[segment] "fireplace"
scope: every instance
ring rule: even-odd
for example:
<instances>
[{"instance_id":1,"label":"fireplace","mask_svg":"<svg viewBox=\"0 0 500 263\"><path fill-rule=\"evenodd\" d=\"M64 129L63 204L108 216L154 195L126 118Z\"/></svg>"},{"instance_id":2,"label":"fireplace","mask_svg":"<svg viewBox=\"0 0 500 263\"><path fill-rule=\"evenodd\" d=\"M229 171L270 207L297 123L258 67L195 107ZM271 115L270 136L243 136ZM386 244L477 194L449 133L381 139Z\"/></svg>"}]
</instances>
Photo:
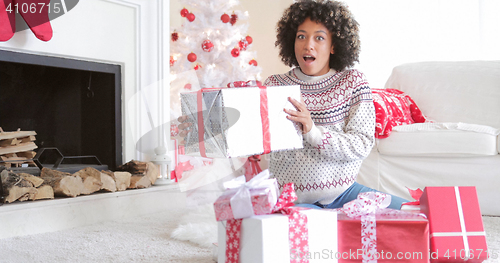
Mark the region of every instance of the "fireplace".
<instances>
[{"instance_id":1,"label":"fireplace","mask_svg":"<svg viewBox=\"0 0 500 263\"><path fill-rule=\"evenodd\" d=\"M0 126L5 131L14 131L18 129L26 131L34 130L37 134L35 142L39 149L55 147L65 156L96 156L103 165L107 165L108 169L113 170L122 163L121 69L121 65L117 65L7 51L0 50ZM96 163L88 158L81 159L68 159L68 164L79 164ZM49 153L43 158L46 163L53 163L53 155Z\"/></svg>"}]
</instances>

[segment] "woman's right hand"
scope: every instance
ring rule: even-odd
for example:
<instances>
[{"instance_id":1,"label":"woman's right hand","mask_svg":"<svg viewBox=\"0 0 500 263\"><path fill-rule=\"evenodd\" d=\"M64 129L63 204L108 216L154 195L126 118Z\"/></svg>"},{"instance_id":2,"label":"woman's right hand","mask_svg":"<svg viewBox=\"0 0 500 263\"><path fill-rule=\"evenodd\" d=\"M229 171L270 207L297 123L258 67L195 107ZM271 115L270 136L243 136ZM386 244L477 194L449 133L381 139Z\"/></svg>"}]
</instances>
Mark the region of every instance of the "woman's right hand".
<instances>
[{"instance_id":1,"label":"woman's right hand","mask_svg":"<svg viewBox=\"0 0 500 263\"><path fill-rule=\"evenodd\" d=\"M183 139L180 144L184 144L185 143L184 139L191 130L192 129L188 128L192 126L192 123L188 122L184 122L186 121L188 117L185 115L178 117L178 121L182 123L178 125L179 131L179 136L183 138Z\"/></svg>"}]
</instances>

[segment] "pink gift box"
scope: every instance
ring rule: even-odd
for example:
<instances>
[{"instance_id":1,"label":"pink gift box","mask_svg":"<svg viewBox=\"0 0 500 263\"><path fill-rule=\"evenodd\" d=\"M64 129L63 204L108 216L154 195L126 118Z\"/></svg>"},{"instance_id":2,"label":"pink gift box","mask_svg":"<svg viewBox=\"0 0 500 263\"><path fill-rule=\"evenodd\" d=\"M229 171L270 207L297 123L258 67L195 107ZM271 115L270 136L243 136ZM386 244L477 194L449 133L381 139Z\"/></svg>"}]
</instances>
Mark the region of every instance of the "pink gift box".
<instances>
[{"instance_id":1,"label":"pink gift box","mask_svg":"<svg viewBox=\"0 0 500 263\"><path fill-rule=\"evenodd\" d=\"M262 188L260 189L250 189L251 199L254 214L259 215L270 214L274 205L275 199L273 202L273 199L270 188ZM231 219L235 219L231 206L230 201L232 197L236 194L236 190L228 190L215 201L214 206L215 213L217 221L221 221Z\"/></svg>"}]
</instances>

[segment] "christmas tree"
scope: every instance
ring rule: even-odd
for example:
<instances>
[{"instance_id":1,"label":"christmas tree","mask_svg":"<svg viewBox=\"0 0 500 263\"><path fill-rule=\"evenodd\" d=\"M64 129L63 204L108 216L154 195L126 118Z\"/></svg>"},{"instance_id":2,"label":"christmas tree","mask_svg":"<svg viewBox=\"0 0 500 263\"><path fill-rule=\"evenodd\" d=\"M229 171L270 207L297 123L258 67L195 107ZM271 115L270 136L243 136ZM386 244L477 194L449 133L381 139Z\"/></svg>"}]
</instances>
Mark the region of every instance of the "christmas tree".
<instances>
[{"instance_id":1,"label":"christmas tree","mask_svg":"<svg viewBox=\"0 0 500 263\"><path fill-rule=\"evenodd\" d=\"M249 24L242 22L248 18L248 13L233 9L240 2L236 0L179 0L184 7L178 14L186 19L182 26L171 33L170 58L171 74L175 75L186 71L195 70L200 88L211 87L225 87L230 83L241 81L260 80L261 69L257 64L256 53L251 51L252 38L246 34Z\"/></svg>"}]
</instances>

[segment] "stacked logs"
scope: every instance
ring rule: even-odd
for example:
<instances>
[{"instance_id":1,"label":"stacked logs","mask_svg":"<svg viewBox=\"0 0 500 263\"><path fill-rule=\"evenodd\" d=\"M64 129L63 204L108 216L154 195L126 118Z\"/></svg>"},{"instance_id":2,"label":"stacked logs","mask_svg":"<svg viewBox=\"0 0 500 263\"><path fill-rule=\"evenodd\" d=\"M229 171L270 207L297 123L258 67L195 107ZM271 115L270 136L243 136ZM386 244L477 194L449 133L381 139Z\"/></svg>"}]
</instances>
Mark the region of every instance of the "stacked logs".
<instances>
[{"instance_id":1,"label":"stacked logs","mask_svg":"<svg viewBox=\"0 0 500 263\"><path fill-rule=\"evenodd\" d=\"M34 166L34 163L32 161L36 153L34 151L37 147L34 141L36 140L36 132L32 131L23 131L19 130L12 132L4 132L0 126L0 161L2 161L2 165L8 168L13 167L19 167L24 164Z\"/></svg>"},{"instance_id":2,"label":"stacked logs","mask_svg":"<svg viewBox=\"0 0 500 263\"><path fill-rule=\"evenodd\" d=\"M99 171L91 167L87 167L72 174L47 168L43 168L39 177L24 173L17 174L12 172L5 168L0 169L3 197L3 202L7 203L11 203L15 201L20 201L46 199L52 199L56 196L65 197L75 197L79 195L88 195L100 191L109 192L122 191L127 189L144 188L149 187L154 184L159 174L158 168L152 162L141 162L133 160L117 168L118 171Z\"/></svg>"}]
</instances>

